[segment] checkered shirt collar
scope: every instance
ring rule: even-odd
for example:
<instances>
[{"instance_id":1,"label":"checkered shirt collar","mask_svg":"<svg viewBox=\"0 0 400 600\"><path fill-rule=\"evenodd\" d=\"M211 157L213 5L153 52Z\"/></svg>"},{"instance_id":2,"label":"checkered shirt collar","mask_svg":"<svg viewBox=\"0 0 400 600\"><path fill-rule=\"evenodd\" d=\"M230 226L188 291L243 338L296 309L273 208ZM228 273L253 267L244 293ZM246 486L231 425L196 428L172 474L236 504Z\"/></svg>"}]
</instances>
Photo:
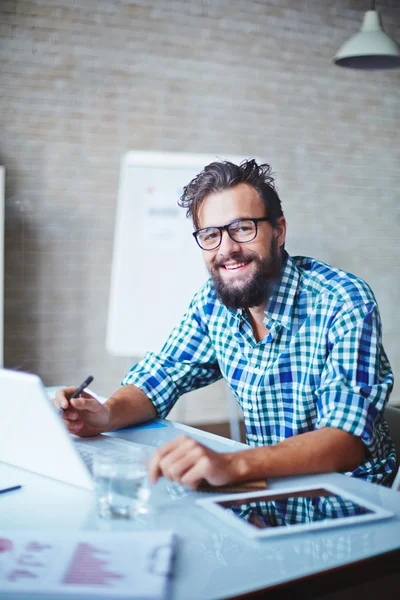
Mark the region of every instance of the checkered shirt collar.
<instances>
[{"instance_id":1,"label":"checkered shirt collar","mask_svg":"<svg viewBox=\"0 0 400 600\"><path fill-rule=\"evenodd\" d=\"M299 270L290 256L286 253L286 260L282 268L280 277L275 286L265 309L265 314L271 319L280 323L287 328L290 328L294 303L300 286L300 274Z\"/></svg>"}]
</instances>

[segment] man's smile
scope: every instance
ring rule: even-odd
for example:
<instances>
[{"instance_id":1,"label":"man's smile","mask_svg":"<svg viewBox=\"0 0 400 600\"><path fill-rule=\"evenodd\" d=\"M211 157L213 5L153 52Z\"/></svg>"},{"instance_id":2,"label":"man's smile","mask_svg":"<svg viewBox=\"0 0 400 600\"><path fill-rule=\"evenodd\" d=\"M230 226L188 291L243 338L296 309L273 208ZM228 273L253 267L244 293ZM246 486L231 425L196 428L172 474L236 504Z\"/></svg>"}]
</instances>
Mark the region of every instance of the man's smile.
<instances>
[{"instance_id":1,"label":"man's smile","mask_svg":"<svg viewBox=\"0 0 400 600\"><path fill-rule=\"evenodd\" d=\"M254 261L252 257L242 257L236 260L232 257L224 261L220 261L215 264L213 269L215 273L219 273L221 278L227 281L229 280L233 280L240 276L240 279L242 279L242 275L245 276L250 275L252 269L250 266Z\"/></svg>"},{"instance_id":2,"label":"man's smile","mask_svg":"<svg viewBox=\"0 0 400 600\"><path fill-rule=\"evenodd\" d=\"M246 262L242 261L244 262L235 262L225 263L222 267L228 270L235 270L240 269L247 266L249 263L250 262Z\"/></svg>"}]
</instances>

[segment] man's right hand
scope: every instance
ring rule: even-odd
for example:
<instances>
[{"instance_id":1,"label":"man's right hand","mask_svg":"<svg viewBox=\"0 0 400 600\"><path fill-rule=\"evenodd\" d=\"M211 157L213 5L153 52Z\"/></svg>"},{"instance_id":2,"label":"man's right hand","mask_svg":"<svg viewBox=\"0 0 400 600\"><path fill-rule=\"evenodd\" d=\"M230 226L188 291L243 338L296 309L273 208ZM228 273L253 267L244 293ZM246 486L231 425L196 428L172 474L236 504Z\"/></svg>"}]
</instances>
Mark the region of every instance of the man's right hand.
<instances>
[{"instance_id":1,"label":"man's right hand","mask_svg":"<svg viewBox=\"0 0 400 600\"><path fill-rule=\"evenodd\" d=\"M103 404L86 392L82 392L80 397L68 400L77 389L73 387L61 389L57 391L54 401L55 407L63 409L62 417L70 433L85 437L95 436L107 430L110 422L110 415L109 408Z\"/></svg>"}]
</instances>

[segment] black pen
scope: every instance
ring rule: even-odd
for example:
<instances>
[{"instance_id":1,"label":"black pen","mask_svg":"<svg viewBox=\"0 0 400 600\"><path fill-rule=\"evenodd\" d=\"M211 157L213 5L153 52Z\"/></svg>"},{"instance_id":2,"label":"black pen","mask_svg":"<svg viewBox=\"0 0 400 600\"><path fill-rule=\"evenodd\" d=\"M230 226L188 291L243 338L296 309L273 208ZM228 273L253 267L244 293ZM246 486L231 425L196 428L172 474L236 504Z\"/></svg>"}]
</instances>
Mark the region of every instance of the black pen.
<instances>
[{"instance_id":1,"label":"black pen","mask_svg":"<svg viewBox=\"0 0 400 600\"><path fill-rule=\"evenodd\" d=\"M22 487L21 485L17 485L15 486L2 489L0 489L0 494L6 493L9 492L23 488Z\"/></svg>"},{"instance_id":2,"label":"black pen","mask_svg":"<svg viewBox=\"0 0 400 600\"><path fill-rule=\"evenodd\" d=\"M93 376L88 376L80 385L70 397L68 400L79 397L80 395L84 390L93 380ZM58 414L62 414L62 413L64 409L60 407L58 411Z\"/></svg>"}]
</instances>

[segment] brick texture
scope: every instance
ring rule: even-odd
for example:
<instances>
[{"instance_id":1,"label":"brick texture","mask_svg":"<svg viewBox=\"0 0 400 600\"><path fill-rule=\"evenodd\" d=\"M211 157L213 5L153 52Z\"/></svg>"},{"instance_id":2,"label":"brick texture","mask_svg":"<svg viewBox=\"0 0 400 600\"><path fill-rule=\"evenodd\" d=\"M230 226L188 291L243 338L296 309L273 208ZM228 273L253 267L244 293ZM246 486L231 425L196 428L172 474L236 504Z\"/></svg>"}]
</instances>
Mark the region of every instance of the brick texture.
<instances>
[{"instance_id":1,"label":"brick texture","mask_svg":"<svg viewBox=\"0 0 400 600\"><path fill-rule=\"evenodd\" d=\"M5 296L5 366L39 373L46 385L78 383L91 372L95 377L94 389L105 396L117 388L127 366L127 360L109 356L104 348L116 202L120 159L127 150L149 150L261 156L273 166L288 223L288 252L311 255L360 275L372 285L381 308L385 346L396 374L400 369L400 318L397 312L400 289L400 144L400 70L361 72L334 67L332 57L344 41L359 29L367 2L355 0L86 0L1 0L0 7L1 94L0 99L0 163L6 167ZM213 389L192 393L173 414L189 423L226 420L225 388L217 383ZM400 3L396 0L378 2L386 31L400 42Z\"/></svg>"}]
</instances>

